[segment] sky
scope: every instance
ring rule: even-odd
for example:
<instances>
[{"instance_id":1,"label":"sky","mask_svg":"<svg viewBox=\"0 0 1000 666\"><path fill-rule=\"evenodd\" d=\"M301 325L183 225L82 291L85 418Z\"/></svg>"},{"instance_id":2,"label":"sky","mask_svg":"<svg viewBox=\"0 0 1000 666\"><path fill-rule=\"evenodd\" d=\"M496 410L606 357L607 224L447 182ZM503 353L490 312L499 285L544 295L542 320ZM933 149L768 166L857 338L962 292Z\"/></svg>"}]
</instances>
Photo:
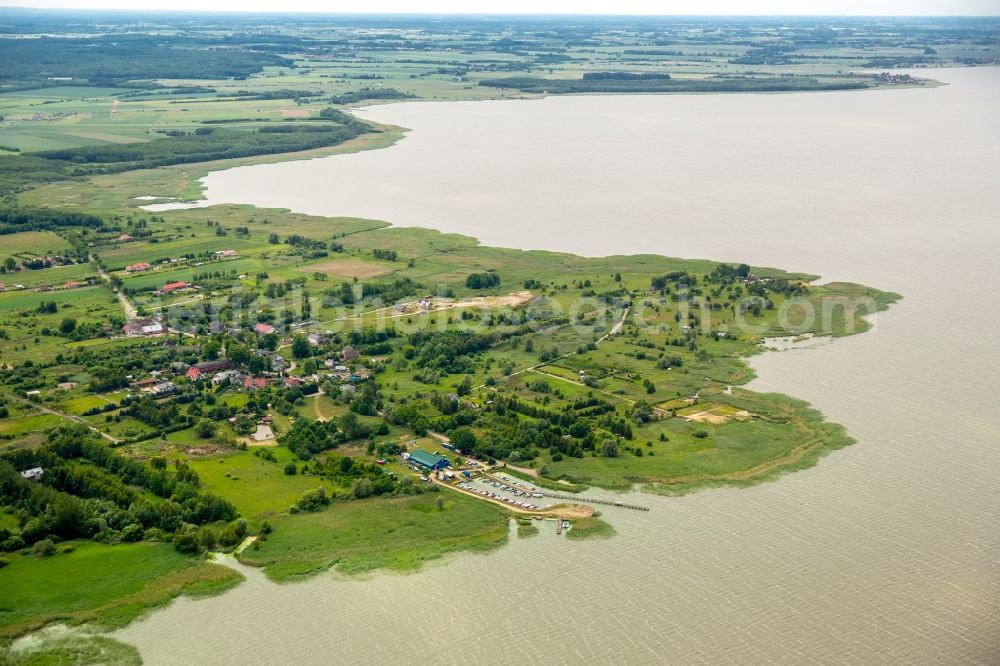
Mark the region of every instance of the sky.
<instances>
[{"instance_id":1,"label":"sky","mask_svg":"<svg viewBox=\"0 0 1000 666\"><path fill-rule=\"evenodd\" d=\"M736 15L902 15L908 16L931 15L1000 15L1000 0L236 0L0 0L0 7L24 7L90 9L263 11L345 13L399 13L596 14Z\"/></svg>"}]
</instances>

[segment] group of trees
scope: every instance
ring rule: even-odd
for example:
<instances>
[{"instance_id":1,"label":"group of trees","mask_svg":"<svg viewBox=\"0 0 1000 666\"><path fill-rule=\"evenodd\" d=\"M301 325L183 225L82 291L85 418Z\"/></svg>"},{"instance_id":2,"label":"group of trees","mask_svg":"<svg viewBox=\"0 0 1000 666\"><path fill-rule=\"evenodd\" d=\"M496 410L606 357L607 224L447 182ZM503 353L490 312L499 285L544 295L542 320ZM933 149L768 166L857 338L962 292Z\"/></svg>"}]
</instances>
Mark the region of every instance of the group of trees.
<instances>
[{"instance_id":1,"label":"group of trees","mask_svg":"<svg viewBox=\"0 0 1000 666\"><path fill-rule=\"evenodd\" d=\"M361 420L356 412L350 411L333 420L327 421L314 421L303 417L296 420L292 427L278 438L278 443L284 445L301 459L308 460L315 454L332 449L345 442L361 439L367 439L375 435L384 435L388 433L388 424L384 421L378 421L375 425Z\"/></svg>"},{"instance_id":2,"label":"group of trees","mask_svg":"<svg viewBox=\"0 0 1000 666\"><path fill-rule=\"evenodd\" d=\"M294 66L293 62L275 54L263 52L258 48L250 49L241 48L230 39L201 36L125 33L83 39L50 37L0 43L0 80L23 84L44 84L54 71L77 82L106 86L114 86L138 79L200 79L243 78L261 71L264 67L277 65Z\"/></svg>"},{"instance_id":3,"label":"group of trees","mask_svg":"<svg viewBox=\"0 0 1000 666\"><path fill-rule=\"evenodd\" d=\"M339 144L368 131L368 126L355 119L344 125L326 124L292 124L281 126L282 131L278 132L263 128L259 130L239 130L216 128L204 128L194 135L157 139L147 142L123 144L104 144L52 150L35 153L36 157L59 162L68 162L81 167L86 164L86 173L111 173L126 170L249 156L300 151Z\"/></svg>"},{"instance_id":4,"label":"group of trees","mask_svg":"<svg viewBox=\"0 0 1000 666\"><path fill-rule=\"evenodd\" d=\"M657 93L674 92L680 93L707 92L778 92L816 90L846 90L867 88L869 84L863 81L829 81L807 76L742 77L698 79L672 79L664 75L645 76L622 73L608 73L619 75L606 79L596 72L584 75L582 79L552 79L528 76L519 76L479 80L479 86L498 88L515 89L529 93L569 94L574 93Z\"/></svg>"},{"instance_id":5,"label":"group of trees","mask_svg":"<svg viewBox=\"0 0 1000 666\"><path fill-rule=\"evenodd\" d=\"M473 289L484 289L494 287L500 285L500 277L498 273L494 271L489 271L482 273L473 273L467 276L465 283L466 287Z\"/></svg>"},{"instance_id":6,"label":"group of trees","mask_svg":"<svg viewBox=\"0 0 1000 666\"><path fill-rule=\"evenodd\" d=\"M121 456L82 424L60 426L49 433L43 445L34 449L18 449L0 455L0 505L13 509L18 521L18 530L0 530L0 549L17 550L46 539L53 541L77 538L90 538L107 543L146 540L174 541L179 550L187 550L189 538L203 524L233 521L237 512L230 503L214 495L200 491L198 475L181 461L171 467L163 458L154 458L149 465ZM23 479L20 471L35 467L44 469L40 480Z\"/></svg>"}]
</instances>

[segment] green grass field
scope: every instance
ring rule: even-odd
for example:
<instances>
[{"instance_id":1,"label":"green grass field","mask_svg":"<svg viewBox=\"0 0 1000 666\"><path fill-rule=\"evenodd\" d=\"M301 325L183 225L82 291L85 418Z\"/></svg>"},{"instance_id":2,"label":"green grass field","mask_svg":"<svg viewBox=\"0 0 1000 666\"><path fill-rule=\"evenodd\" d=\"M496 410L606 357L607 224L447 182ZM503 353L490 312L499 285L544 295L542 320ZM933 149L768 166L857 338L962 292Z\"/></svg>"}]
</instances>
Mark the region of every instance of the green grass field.
<instances>
[{"instance_id":1,"label":"green grass field","mask_svg":"<svg viewBox=\"0 0 1000 666\"><path fill-rule=\"evenodd\" d=\"M187 461L198 474L206 491L215 493L233 503L243 517L256 523L264 519L273 521L274 517L286 512L306 491L322 486L331 491L331 485L320 478L298 474L291 476L285 475L283 469L286 463L294 459L286 447L269 447L277 458L277 462L271 462L245 451L239 451L224 455L192 458Z\"/></svg>"},{"instance_id":2,"label":"green grass field","mask_svg":"<svg viewBox=\"0 0 1000 666\"><path fill-rule=\"evenodd\" d=\"M72 542L73 551L39 559L31 555L7 555L10 564L0 570L0 587L3 591L0 612L0 636L15 636L53 621L92 622L110 628L123 626L150 607L159 605L180 594L200 595L213 593L229 587L243 578L233 570L177 553L170 544L137 543L111 546L90 542Z\"/></svg>"},{"instance_id":3,"label":"green grass field","mask_svg":"<svg viewBox=\"0 0 1000 666\"><path fill-rule=\"evenodd\" d=\"M332 567L343 573L359 573L380 568L407 571L419 568L423 562L457 551L485 551L503 544L507 538L508 518L502 510L492 505L452 493L430 494L417 497L383 500L373 499L333 505L324 512L281 516L270 521L275 530L259 550L246 549L240 559L249 564L263 567L269 578L280 581L295 580L322 572ZM443 511L437 507L438 496L444 500Z\"/></svg>"}]
</instances>

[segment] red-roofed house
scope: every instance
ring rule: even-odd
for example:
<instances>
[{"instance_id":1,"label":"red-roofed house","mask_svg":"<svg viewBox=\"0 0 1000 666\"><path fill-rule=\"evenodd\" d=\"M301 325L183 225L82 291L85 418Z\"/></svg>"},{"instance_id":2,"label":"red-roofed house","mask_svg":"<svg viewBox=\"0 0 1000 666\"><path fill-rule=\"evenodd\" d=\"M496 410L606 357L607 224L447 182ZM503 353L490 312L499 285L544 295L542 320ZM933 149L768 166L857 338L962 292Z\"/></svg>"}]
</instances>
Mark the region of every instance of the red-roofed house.
<instances>
[{"instance_id":1,"label":"red-roofed house","mask_svg":"<svg viewBox=\"0 0 1000 666\"><path fill-rule=\"evenodd\" d=\"M261 322L255 325L254 330L259 334L263 335L270 334L274 332L274 327L266 323Z\"/></svg>"},{"instance_id":2,"label":"red-roofed house","mask_svg":"<svg viewBox=\"0 0 1000 666\"><path fill-rule=\"evenodd\" d=\"M133 264L126 267L125 270L127 273L142 272L147 271L151 269L151 265L146 262L140 262Z\"/></svg>"},{"instance_id":3,"label":"red-roofed house","mask_svg":"<svg viewBox=\"0 0 1000 666\"><path fill-rule=\"evenodd\" d=\"M248 376L244 378L244 388L251 390L255 390L262 389L266 387L266 378L256 378Z\"/></svg>"},{"instance_id":4,"label":"red-roofed house","mask_svg":"<svg viewBox=\"0 0 1000 666\"><path fill-rule=\"evenodd\" d=\"M190 367L185 374L191 381L199 379L203 373L196 367Z\"/></svg>"},{"instance_id":5,"label":"red-roofed house","mask_svg":"<svg viewBox=\"0 0 1000 666\"><path fill-rule=\"evenodd\" d=\"M342 350L342 358L346 361L351 361L356 360L360 357L360 353L356 349L349 345L346 345Z\"/></svg>"},{"instance_id":6,"label":"red-roofed house","mask_svg":"<svg viewBox=\"0 0 1000 666\"><path fill-rule=\"evenodd\" d=\"M188 283L181 281L179 282L173 282L165 284L159 291L159 293L164 294L168 294L177 291L187 289L191 286Z\"/></svg>"}]
</instances>

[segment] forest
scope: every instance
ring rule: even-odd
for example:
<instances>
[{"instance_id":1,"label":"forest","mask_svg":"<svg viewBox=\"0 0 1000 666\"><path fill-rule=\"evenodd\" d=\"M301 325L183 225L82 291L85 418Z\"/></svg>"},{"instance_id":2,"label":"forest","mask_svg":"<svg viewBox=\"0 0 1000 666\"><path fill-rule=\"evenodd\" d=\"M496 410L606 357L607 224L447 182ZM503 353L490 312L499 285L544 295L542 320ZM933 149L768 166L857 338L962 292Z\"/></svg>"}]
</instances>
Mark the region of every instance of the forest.
<instances>
[{"instance_id":1,"label":"forest","mask_svg":"<svg viewBox=\"0 0 1000 666\"><path fill-rule=\"evenodd\" d=\"M185 135L132 144L92 146L35 153L36 157L54 161L71 162L79 168L86 164L86 172L107 173L126 170L288 152L294 152L335 145L369 131L368 126L358 120L343 125L315 124L290 125L246 131L206 127Z\"/></svg>"},{"instance_id":2,"label":"forest","mask_svg":"<svg viewBox=\"0 0 1000 666\"><path fill-rule=\"evenodd\" d=\"M30 40L0 39L0 83L11 83L23 88L43 84L52 76L97 86L129 86L128 82L144 79L197 79L242 78L261 71L264 67L277 65L290 66L291 62L277 55L266 53L226 40L133 34L108 36L87 40L46 37Z\"/></svg>"}]
</instances>

